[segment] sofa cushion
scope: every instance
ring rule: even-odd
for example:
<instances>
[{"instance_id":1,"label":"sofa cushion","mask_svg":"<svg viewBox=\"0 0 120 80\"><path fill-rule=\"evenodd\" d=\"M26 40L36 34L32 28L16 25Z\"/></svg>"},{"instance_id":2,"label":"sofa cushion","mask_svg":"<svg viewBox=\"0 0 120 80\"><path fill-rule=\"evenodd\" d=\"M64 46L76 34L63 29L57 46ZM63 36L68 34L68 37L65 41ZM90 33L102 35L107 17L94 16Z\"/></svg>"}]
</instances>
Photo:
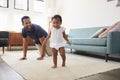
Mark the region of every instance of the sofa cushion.
<instances>
[{"instance_id":1,"label":"sofa cushion","mask_svg":"<svg viewBox=\"0 0 120 80\"><path fill-rule=\"evenodd\" d=\"M101 54L102 53L106 53L107 49L107 47L105 46L97 46L85 45L80 45L72 44L70 48L77 50L85 51L98 52Z\"/></svg>"},{"instance_id":2,"label":"sofa cushion","mask_svg":"<svg viewBox=\"0 0 120 80\"><path fill-rule=\"evenodd\" d=\"M107 38L69 38L69 39L71 43L71 44L84 45L91 45L102 46L106 46L106 42Z\"/></svg>"},{"instance_id":3,"label":"sofa cushion","mask_svg":"<svg viewBox=\"0 0 120 80\"><path fill-rule=\"evenodd\" d=\"M91 27L93 28L90 27L88 28L78 28L70 29L68 37L71 38L90 38L91 34L92 35L97 31L103 27Z\"/></svg>"}]
</instances>

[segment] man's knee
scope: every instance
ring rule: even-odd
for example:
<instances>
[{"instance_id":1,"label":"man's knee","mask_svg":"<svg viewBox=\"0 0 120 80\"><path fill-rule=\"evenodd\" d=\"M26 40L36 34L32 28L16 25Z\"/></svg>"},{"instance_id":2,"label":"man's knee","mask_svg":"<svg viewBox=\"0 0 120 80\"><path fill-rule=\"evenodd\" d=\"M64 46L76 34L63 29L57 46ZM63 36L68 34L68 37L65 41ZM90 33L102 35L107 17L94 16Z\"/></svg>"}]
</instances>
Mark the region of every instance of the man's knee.
<instances>
[{"instance_id":1,"label":"man's knee","mask_svg":"<svg viewBox=\"0 0 120 80\"><path fill-rule=\"evenodd\" d=\"M52 56L52 49L48 46L46 46L46 53L48 56Z\"/></svg>"}]
</instances>

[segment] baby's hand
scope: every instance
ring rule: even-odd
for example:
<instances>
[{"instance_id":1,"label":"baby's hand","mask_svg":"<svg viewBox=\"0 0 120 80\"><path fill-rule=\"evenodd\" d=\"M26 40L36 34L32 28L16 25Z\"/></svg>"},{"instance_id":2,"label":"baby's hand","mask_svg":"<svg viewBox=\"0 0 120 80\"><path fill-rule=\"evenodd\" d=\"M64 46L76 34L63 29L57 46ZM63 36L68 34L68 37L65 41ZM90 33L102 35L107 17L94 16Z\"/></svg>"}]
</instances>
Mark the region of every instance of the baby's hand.
<instances>
[{"instance_id":1,"label":"baby's hand","mask_svg":"<svg viewBox=\"0 0 120 80\"><path fill-rule=\"evenodd\" d=\"M68 41L67 40L67 44L71 45L72 44Z\"/></svg>"}]
</instances>

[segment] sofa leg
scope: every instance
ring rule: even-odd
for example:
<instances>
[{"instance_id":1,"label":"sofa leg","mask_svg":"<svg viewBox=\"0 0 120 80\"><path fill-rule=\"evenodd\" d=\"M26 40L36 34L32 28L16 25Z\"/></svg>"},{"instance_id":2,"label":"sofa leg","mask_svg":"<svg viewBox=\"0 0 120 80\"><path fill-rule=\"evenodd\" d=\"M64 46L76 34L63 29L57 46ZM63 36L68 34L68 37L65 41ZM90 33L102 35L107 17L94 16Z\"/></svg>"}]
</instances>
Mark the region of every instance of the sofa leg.
<instances>
[{"instance_id":1,"label":"sofa leg","mask_svg":"<svg viewBox=\"0 0 120 80\"><path fill-rule=\"evenodd\" d=\"M72 53L72 49L70 49L70 53Z\"/></svg>"},{"instance_id":2,"label":"sofa leg","mask_svg":"<svg viewBox=\"0 0 120 80\"><path fill-rule=\"evenodd\" d=\"M4 46L2 47L3 53L4 55Z\"/></svg>"},{"instance_id":3,"label":"sofa leg","mask_svg":"<svg viewBox=\"0 0 120 80\"><path fill-rule=\"evenodd\" d=\"M108 61L109 54L105 54L105 59L107 63Z\"/></svg>"}]
</instances>

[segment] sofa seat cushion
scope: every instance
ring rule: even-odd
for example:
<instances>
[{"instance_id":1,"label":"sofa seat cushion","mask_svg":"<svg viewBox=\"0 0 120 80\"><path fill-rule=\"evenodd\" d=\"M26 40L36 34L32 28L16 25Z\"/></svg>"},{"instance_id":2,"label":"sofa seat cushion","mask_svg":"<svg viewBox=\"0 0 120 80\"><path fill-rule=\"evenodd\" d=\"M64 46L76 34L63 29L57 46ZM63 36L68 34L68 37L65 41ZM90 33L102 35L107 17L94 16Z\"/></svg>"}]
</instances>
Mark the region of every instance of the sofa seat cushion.
<instances>
[{"instance_id":1,"label":"sofa seat cushion","mask_svg":"<svg viewBox=\"0 0 120 80\"><path fill-rule=\"evenodd\" d=\"M69 38L69 39L71 43L71 44L84 45L88 45L101 46L106 46L106 42L107 38Z\"/></svg>"}]
</instances>

